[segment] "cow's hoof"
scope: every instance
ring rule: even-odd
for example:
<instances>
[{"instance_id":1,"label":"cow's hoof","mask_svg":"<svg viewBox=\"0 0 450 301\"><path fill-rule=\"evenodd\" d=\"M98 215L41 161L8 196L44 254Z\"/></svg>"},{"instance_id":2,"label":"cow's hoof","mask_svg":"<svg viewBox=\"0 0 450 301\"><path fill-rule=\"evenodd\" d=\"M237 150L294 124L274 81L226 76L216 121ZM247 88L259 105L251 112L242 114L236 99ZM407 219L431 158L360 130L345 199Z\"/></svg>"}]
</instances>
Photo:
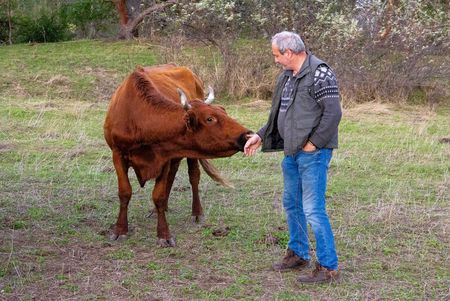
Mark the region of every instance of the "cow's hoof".
<instances>
[{"instance_id":1,"label":"cow's hoof","mask_svg":"<svg viewBox=\"0 0 450 301\"><path fill-rule=\"evenodd\" d=\"M168 247L175 247L176 245L175 239L172 237L169 239L167 239L159 238L157 242L158 246L165 248Z\"/></svg>"},{"instance_id":2,"label":"cow's hoof","mask_svg":"<svg viewBox=\"0 0 450 301\"><path fill-rule=\"evenodd\" d=\"M195 224L199 225L203 225L204 221L204 215L199 215L197 216L192 216L191 219L192 223Z\"/></svg>"},{"instance_id":3,"label":"cow's hoof","mask_svg":"<svg viewBox=\"0 0 450 301\"><path fill-rule=\"evenodd\" d=\"M119 235L114 233L112 233L109 238L110 238L111 241L123 241L127 239L128 237L128 235L127 234L123 234Z\"/></svg>"}]
</instances>

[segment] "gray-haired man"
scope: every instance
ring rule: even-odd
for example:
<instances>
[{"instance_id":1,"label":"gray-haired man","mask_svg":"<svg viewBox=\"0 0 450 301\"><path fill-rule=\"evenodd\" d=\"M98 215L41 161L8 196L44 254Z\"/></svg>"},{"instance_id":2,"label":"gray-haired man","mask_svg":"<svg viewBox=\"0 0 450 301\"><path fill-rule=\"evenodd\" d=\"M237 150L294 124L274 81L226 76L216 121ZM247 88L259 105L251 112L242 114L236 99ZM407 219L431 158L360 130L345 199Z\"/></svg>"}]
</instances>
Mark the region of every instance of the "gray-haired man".
<instances>
[{"instance_id":1,"label":"gray-haired man","mask_svg":"<svg viewBox=\"0 0 450 301\"><path fill-rule=\"evenodd\" d=\"M327 64L305 50L304 43L298 34L291 32L281 32L272 37L272 52L275 62L283 66L284 71L278 79L273 96L271 112L267 123L247 141L244 151L247 156L253 155L261 144L263 151L284 151L285 156L282 163L284 183L283 205L286 212L289 234L288 250L284 258L272 266L276 271L302 270L310 265L309 245L307 223L310 224L316 240L316 256L318 261L312 273L307 275L301 275L298 280L303 283L316 283L337 281L339 279L338 262L332 230L326 210L325 194L327 181L327 172L333 149L338 147L338 125L342 115L337 81L334 73Z\"/></svg>"}]
</instances>

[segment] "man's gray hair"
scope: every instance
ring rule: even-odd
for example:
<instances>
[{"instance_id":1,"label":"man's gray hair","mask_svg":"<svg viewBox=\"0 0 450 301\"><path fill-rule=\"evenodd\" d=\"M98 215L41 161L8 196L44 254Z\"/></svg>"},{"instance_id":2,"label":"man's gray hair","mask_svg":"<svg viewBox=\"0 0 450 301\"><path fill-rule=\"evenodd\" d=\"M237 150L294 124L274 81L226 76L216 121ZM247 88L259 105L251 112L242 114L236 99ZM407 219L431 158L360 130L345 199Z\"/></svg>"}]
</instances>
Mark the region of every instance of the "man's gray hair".
<instances>
[{"instance_id":1,"label":"man's gray hair","mask_svg":"<svg viewBox=\"0 0 450 301\"><path fill-rule=\"evenodd\" d=\"M274 35L272 38L272 44L276 45L278 48L281 54L284 54L287 49L289 49L293 52L297 54L303 51L305 51L305 46L303 41L300 36L296 33L292 32L284 31Z\"/></svg>"}]
</instances>

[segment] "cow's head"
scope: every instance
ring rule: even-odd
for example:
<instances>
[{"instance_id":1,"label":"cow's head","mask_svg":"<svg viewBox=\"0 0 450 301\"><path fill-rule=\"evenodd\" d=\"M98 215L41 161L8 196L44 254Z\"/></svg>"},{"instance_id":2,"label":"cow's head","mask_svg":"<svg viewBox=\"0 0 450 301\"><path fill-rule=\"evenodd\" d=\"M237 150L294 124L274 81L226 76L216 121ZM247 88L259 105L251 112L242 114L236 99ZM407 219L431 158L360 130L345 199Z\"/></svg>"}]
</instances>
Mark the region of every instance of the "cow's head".
<instances>
[{"instance_id":1,"label":"cow's head","mask_svg":"<svg viewBox=\"0 0 450 301\"><path fill-rule=\"evenodd\" d=\"M251 134L252 132L227 115L225 110L222 106L211 105L214 99L214 91L209 87L209 94L205 101L201 100L192 100L188 102L186 95L181 89L178 89L181 103L186 111L185 118L186 125L188 130L187 134L192 141L194 148L204 155L212 157L225 157L230 156L239 151L243 151L244 146L247 139L247 135Z\"/></svg>"}]
</instances>

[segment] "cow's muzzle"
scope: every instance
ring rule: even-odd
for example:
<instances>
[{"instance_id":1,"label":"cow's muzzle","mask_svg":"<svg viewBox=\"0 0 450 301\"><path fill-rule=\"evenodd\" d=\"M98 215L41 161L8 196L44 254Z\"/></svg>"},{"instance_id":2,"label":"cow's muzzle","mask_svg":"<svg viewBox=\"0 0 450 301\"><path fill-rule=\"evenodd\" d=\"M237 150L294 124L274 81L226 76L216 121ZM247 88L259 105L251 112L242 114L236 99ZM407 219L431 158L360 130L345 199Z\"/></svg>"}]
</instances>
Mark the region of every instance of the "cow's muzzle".
<instances>
[{"instance_id":1,"label":"cow's muzzle","mask_svg":"<svg viewBox=\"0 0 450 301\"><path fill-rule=\"evenodd\" d=\"M239 137L238 142L238 146L239 150L243 152L244 151L244 147L248 139L248 136L253 134L253 132L251 131L246 131L248 132L244 133Z\"/></svg>"}]
</instances>

